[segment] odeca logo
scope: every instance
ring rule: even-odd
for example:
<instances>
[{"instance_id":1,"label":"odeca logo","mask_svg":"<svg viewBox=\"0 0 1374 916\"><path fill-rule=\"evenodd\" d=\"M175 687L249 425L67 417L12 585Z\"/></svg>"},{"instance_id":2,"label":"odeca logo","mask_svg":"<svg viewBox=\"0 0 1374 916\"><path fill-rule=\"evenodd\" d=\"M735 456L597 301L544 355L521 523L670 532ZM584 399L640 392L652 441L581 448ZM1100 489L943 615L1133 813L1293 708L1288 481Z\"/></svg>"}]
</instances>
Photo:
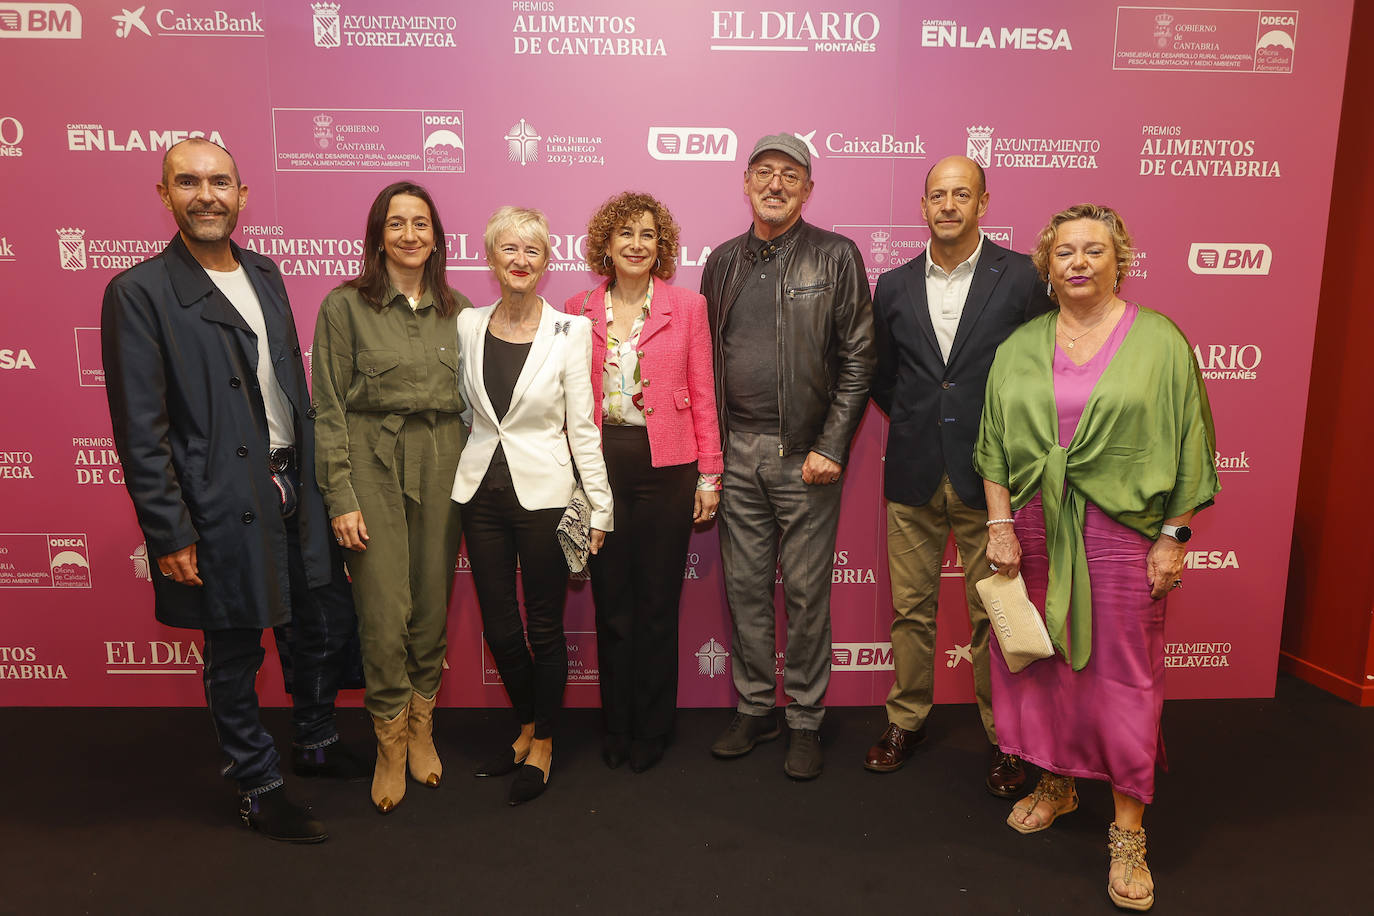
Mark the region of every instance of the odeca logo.
<instances>
[{"instance_id":1,"label":"odeca logo","mask_svg":"<svg viewBox=\"0 0 1374 916\"><path fill-rule=\"evenodd\" d=\"M649 127L647 142L648 151L653 158L666 161L735 161L737 154L738 142L736 134L730 128L714 127Z\"/></svg>"},{"instance_id":2,"label":"odeca logo","mask_svg":"<svg viewBox=\"0 0 1374 916\"><path fill-rule=\"evenodd\" d=\"M74 5L67 3L0 3L0 39L10 38L29 39L80 39L82 35L82 15Z\"/></svg>"},{"instance_id":3,"label":"odeca logo","mask_svg":"<svg viewBox=\"0 0 1374 916\"><path fill-rule=\"evenodd\" d=\"M1188 267L1193 273L1201 275L1269 275L1273 256L1270 246L1259 243L1192 243L1188 259Z\"/></svg>"}]
</instances>

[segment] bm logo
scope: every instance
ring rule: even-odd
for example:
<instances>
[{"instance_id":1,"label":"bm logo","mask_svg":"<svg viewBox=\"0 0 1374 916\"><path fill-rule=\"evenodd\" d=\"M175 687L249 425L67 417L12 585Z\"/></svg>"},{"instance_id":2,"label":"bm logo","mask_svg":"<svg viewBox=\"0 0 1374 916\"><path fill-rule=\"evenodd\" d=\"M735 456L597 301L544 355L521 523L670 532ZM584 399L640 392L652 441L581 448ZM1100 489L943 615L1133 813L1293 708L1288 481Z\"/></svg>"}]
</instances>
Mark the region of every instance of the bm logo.
<instances>
[{"instance_id":1,"label":"bm logo","mask_svg":"<svg viewBox=\"0 0 1374 916\"><path fill-rule=\"evenodd\" d=\"M666 161L735 161L737 153L738 143L735 133L728 128L708 127L651 127L648 132L647 145L648 151L653 158Z\"/></svg>"},{"instance_id":2,"label":"bm logo","mask_svg":"<svg viewBox=\"0 0 1374 916\"><path fill-rule=\"evenodd\" d=\"M1272 262L1272 250L1266 244L1252 243L1192 243L1187 265L1193 273L1201 275L1269 275Z\"/></svg>"},{"instance_id":3,"label":"bm logo","mask_svg":"<svg viewBox=\"0 0 1374 916\"><path fill-rule=\"evenodd\" d=\"M70 3L0 2L0 38L80 39L82 32L82 19L80 11Z\"/></svg>"},{"instance_id":4,"label":"bm logo","mask_svg":"<svg viewBox=\"0 0 1374 916\"><path fill-rule=\"evenodd\" d=\"M843 671L860 671L891 670L893 666L893 651L890 643L833 643L832 648L832 670Z\"/></svg>"}]
</instances>

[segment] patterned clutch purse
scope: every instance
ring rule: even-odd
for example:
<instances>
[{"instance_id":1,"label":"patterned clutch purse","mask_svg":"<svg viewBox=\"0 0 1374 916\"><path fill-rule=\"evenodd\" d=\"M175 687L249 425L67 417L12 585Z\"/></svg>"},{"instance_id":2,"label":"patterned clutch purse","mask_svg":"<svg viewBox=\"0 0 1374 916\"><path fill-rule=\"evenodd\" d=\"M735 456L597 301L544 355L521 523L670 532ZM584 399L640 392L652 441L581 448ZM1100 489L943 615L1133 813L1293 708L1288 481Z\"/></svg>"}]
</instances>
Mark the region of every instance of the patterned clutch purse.
<instances>
[{"instance_id":1,"label":"patterned clutch purse","mask_svg":"<svg viewBox=\"0 0 1374 916\"><path fill-rule=\"evenodd\" d=\"M584 489L579 483L573 490L568 507L559 522L556 533L557 538L571 572L580 573L586 568L589 552L590 526L591 508Z\"/></svg>"}]
</instances>

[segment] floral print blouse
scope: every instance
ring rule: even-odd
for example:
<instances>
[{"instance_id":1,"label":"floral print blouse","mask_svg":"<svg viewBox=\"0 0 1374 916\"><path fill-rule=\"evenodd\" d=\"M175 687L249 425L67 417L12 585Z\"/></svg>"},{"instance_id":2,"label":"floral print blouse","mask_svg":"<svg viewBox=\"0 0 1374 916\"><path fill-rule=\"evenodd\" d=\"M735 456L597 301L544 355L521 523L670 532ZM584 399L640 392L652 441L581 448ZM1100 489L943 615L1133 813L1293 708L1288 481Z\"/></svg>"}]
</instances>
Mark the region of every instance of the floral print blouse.
<instances>
[{"instance_id":1,"label":"floral print blouse","mask_svg":"<svg viewBox=\"0 0 1374 916\"><path fill-rule=\"evenodd\" d=\"M629 334L623 341L616 338L612 331L616 320L610 294L605 295L606 317L606 353L603 371L603 424L647 427L638 351L639 337L651 312L653 289L652 282L646 293L643 305L632 324ZM721 474L703 475L698 477L697 490L721 490Z\"/></svg>"}]
</instances>

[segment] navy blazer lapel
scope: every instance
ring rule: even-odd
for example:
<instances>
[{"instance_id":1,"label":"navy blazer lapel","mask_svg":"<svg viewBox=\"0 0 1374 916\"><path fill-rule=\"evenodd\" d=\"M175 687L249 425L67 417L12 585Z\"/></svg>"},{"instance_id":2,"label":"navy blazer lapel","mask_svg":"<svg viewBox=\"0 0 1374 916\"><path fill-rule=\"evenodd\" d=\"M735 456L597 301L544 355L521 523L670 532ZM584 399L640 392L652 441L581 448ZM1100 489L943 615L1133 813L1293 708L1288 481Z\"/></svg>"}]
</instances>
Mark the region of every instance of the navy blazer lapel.
<instances>
[{"instance_id":1,"label":"navy blazer lapel","mask_svg":"<svg viewBox=\"0 0 1374 916\"><path fill-rule=\"evenodd\" d=\"M974 335L979 318L989 303L1006 269L1006 251L985 239L975 272L969 288L947 364L953 365L965 343Z\"/></svg>"},{"instance_id":2,"label":"navy blazer lapel","mask_svg":"<svg viewBox=\"0 0 1374 916\"><path fill-rule=\"evenodd\" d=\"M926 290L926 275L928 252L923 253L909 263L904 279L907 291L907 298L911 305L911 317L914 321L931 348L931 352L943 363L940 348L930 316Z\"/></svg>"}]
</instances>

